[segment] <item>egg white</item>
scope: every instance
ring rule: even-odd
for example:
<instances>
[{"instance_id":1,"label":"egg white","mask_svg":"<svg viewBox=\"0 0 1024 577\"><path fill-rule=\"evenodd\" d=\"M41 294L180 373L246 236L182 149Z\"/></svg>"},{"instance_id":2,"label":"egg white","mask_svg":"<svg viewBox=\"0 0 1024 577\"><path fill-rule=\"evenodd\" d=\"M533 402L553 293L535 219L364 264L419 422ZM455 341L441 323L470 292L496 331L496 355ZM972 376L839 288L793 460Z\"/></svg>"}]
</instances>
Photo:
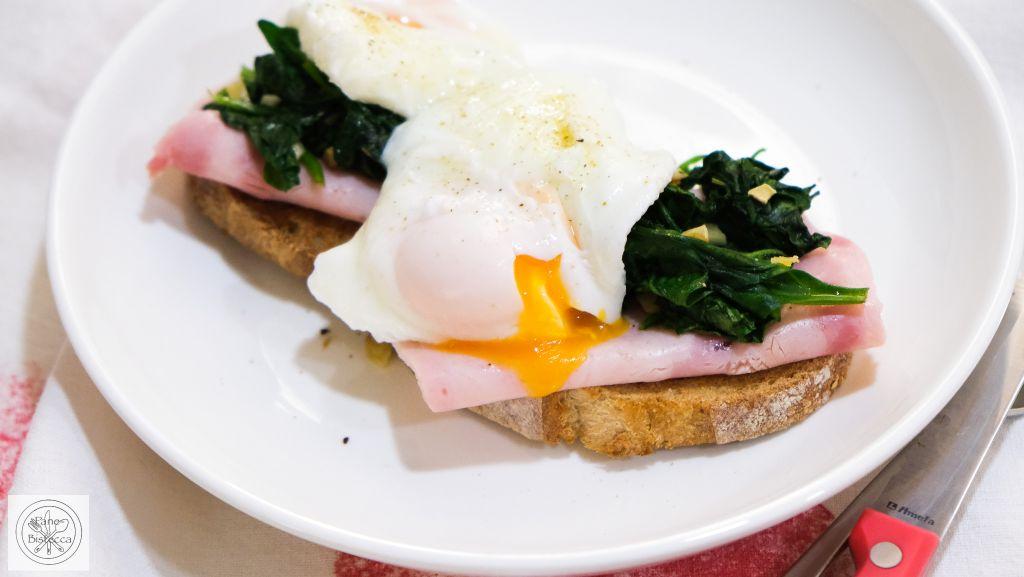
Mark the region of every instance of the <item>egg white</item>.
<instances>
[{"instance_id":1,"label":"egg white","mask_svg":"<svg viewBox=\"0 0 1024 577\"><path fill-rule=\"evenodd\" d=\"M548 260L561 255L560 273L574 307L612 323L619 318L626 285L622 256L627 233L672 177L677 165L669 153L639 150L626 138L624 124L605 90L593 83L555 79L532 71L501 43L474 32L441 32L407 27L339 1L319 0L293 12L292 21L311 57L350 97L387 106L410 117L394 132L383 154L388 174L373 212L352 240L319 256L309 285L313 293L353 329L369 331L378 341L438 342L450 339L476 340L508 337L515 333L522 303L512 271L517 254Z\"/></svg>"},{"instance_id":2,"label":"egg white","mask_svg":"<svg viewBox=\"0 0 1024 577\"><path fill-rule=\"evenodd\" d=\"M469 87L498 78L510 69L523 67L521 56L509 41L489 27L477 24L470 13L463 16L452 6L432 9L439 14L431 17L432 2L367 2L357 3L335 0L311 0L294 7L288 16L289 25L298 28L303 49L326 74L352 99L379 105L406 116L411 116L435 100ZM431 26L421 29L410 24Z\"/></svg>"}]
</instances>

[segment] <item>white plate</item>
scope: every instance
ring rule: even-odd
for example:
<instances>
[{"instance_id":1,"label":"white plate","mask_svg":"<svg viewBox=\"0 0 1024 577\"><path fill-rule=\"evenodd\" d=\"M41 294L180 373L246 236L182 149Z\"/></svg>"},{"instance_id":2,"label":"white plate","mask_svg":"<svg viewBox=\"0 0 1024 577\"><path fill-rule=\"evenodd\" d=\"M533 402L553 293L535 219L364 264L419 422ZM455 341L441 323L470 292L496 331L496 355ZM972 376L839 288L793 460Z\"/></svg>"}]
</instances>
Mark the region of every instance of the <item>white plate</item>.
<instances>
[{"instance_id":1,"label":"white plate","mask_svg":"<svg viewBox=\"0 0 1024 577\"><path fill-rule=\"evenodd\" d=\"M163 4L126 39L82 100L63 147L52 198L49 246L50 269L60 310L74 347L104 395L133 430L166 460L209 491L253 516L310 540L368 557L427 569L493 575L534 575L609 570L681 556L749 534L806 509L862 477L909 440L949 398L981 354L1006 304L1021 245L1012 151L997 91L975 48L942 11L925 2L791 0L707 2L477 2L553 66L578 68L609 81L640 139L668 143L680 156L721 147L742 155L766 145L768 160L793 165L795 182L821 182L819 218L861 243L874 265L890 336L887 346L857 358L850 378L830 405L788 432L733 446L679 450L619 462L572 450L535 445L466 413L432 415L422 404L408 371L397 363L385 370L364 362L361 339L346 335L297 281L240 248L197 215L183 200L180 179L164 179L152 190L143 166L160 134L207 91L229 80L243 63L265 50L253 25L258 17L282 18L285 8L278 0L207 2L184 0ZM324 350L317 330L330 323L336 339Z\"/></svg>"}]
</instances>

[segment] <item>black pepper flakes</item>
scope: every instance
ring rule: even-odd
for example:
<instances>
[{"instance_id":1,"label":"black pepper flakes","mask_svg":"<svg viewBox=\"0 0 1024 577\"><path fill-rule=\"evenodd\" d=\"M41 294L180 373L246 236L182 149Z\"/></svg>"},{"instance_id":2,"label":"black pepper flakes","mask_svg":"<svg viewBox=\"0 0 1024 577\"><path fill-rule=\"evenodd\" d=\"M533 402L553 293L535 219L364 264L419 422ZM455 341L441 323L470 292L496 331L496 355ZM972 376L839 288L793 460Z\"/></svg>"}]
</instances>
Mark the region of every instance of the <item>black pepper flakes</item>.
<instances>
[{"instance_id":1,"label":"black pepper flakes","mask_svg":"<svg viewBox=\"0 0 1024 577\"><path fill-rule=\"evenodd\" d=\"M326 335L330 333L330 328L328 327L324 327L319 330L319 334L323 336L324 335Z\"/></svg>"},{"instance_id":2,"label":"black pepper flakes","mask_svg":"<svg viewBox=\"0 0 1024 577\"><path fill-rule=\"evenodd\" d=\"M348 438L347 436L343 438L342 441L343 444L346 445L349 443L349 436Z\"/></svg>"}]
</instances>

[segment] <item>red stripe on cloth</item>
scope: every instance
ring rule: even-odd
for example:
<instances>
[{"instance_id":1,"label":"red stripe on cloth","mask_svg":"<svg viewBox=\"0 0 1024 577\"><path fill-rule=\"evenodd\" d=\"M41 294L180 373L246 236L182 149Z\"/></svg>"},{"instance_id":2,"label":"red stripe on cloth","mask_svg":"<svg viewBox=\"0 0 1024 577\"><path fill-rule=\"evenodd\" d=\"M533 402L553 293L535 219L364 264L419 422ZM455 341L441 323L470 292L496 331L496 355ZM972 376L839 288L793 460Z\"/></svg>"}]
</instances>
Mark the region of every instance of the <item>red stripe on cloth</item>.
<instances>
[{"instance_id":1,"label":"red stripe on cloth","mask_svg":"<svg viewBox=\"0 0 1024 577\"><path fill-rule=\"evenodd\" d=\"M756 534L721 547L692 556L659 565L610 574L602 577L781 577L799 557L828 526L834 518L831 512L823 506L817 506L791 519ZM334 565L335 577L444 577L443 575L402 568L360 558L339 552ZM844 567L838 572L826 573L834 577L841 577L848 574Z\"/></svg>"},{"instance_id":2,"label":"red stripe on cloth","mask_svg":"<svg viewBox=\"0 0 1024 577\"><path fill-rule=\"evenodd\" d=\"M13 482L14 473L19 459L26 434L35 411L37 401L42 390L43 380L40 376L41 372L37 366L31 365L24 375L12 374L0 377L0 526L6 517L7 497Z\"/></svg>"}]
</instances>

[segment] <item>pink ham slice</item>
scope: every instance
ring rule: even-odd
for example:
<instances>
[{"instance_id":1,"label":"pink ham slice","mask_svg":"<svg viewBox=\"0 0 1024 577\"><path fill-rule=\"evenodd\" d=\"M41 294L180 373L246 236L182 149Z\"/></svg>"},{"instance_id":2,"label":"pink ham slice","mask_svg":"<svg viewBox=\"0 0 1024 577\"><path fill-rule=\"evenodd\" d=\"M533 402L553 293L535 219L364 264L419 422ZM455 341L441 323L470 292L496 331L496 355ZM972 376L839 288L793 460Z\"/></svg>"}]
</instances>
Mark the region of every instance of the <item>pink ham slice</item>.
<instances>
[{"instance_id":1,"label":"pink ham slice","mask_svg":"<svg viewBox=\"0 0 1024 577\"><path fill-rule=\"evenodd\" d=\"M626 334L591 349L586 362L569 378L565 388L572 388L642 382L654 382L668 379L716 374L743 374L821 356L858 350L881 345L885 339L880 304L872 290L865 305L821 307L791 307L784 311L782 321L769 329L762 344L728 344L721 339L693 334L678 335L667 331L630 329ZM446 411L526 396L525 390L514 372L473 357L441 352L419 343L400 343L395 347L403 361L414 371L424 399L433 411ZM827 282L845 286L874 286L866 256L849 240L834 235L831 247L808 255L796 266Z\"/></svg>"},{"instance_id":2,"label":"pink ham slice","mask_svg":"<svg viewBox=\"0 0 1024 577\"><path fill-rule=\"evenodd\" d=\"M262 199L287 202L343 218L362 222L368 216L378 197L379 185L361 177L325 168L325 185L314 184L303 170L300 184L285 193L266 184L262 176L263 162L244 134L223 124L217 112L199 110L190 113L170 129L157 146L155 154L148 166L151 175L155 175L169 167L175 167L189 174L225 184Z\"/></svg>"},{"instance_id":3,"label":"pink ham slice","mask_svg":"<svg viewBox=\"0 0 1024 577\"><path fill-rule=\"evenodd\" d=\"M666 331L630 329L626 334L592 349L587 360L570 378L565 388L662 381L667 379L717 374L743 374L820 356L865 349L883 344L885 337L881 317L881 305L872 291L866 304L855 306L818 307L791 307L783 312L783 320L768 331L762 344L729 344L721 339L691 334L677 335ZM380 186L363 178L336 171L325 171L325 185L315 185L303 172L300 185L285 193L268 186L262 179L262 161L243 133L224 125L215 111L194 111L174 126L159 143L148 168L153 175L171 166L193 175L223 183L263 199L288 202L354 221L364 221L376 201ZM394 346L402 359L415 373L424 399L433 411L446 411L527 396L523 386L514 372L473 357L437 351L424 344L407 342ZM874 286L866 256L849 240L836 236L828 250L820 250L808 255L796 266L827 282L844 286Z\"/></svg>"}]
</instances>

